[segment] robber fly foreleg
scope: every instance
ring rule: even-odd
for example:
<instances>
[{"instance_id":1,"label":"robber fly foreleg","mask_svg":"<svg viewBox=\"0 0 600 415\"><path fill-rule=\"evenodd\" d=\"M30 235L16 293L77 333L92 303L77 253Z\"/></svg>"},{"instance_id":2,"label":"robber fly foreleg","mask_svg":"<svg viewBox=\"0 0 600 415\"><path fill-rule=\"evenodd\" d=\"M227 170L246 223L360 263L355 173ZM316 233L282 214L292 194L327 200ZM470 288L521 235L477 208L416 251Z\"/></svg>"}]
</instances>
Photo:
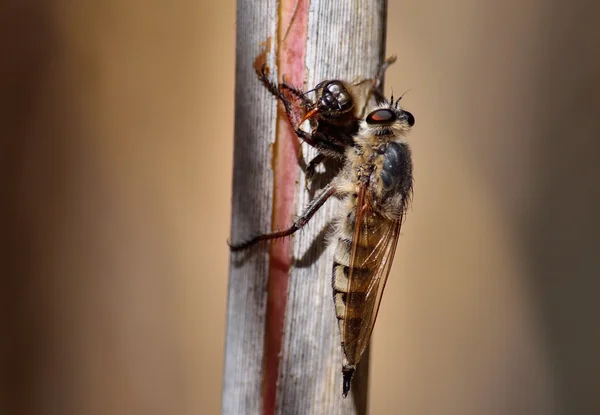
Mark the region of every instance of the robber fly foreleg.
<instances>
[{"instance_id":1,"label":"robber fly foreleg","mask_svg":"<svg viewBox=\"0 0 600 415\"><path fill-rule=\"evenodd\" d=\"M307 179L307 182L311 180L313 177L315 173L316 168L321 162L325 160L327 156L323 153L319 153L312 159L310 161L308 165L305 170L305 174Z\"/></svg>"}]
</instances>

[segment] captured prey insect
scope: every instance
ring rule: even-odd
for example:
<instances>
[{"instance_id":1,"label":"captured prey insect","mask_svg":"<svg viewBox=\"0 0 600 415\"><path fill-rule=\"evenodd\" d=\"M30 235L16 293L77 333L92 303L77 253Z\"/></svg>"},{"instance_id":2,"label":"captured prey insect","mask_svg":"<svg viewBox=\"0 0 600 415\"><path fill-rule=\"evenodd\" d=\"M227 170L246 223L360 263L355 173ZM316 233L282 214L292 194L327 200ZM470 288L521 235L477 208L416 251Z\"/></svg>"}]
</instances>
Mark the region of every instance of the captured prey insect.
<instances>
[{"instance_id":1,"label":"captured prey insect","mask_svg":"<svg viewBox=\"0 0 600 415\"><path fill-rule=\"evenodd\" d=\"M393 97L390 101L368 106L368 114L359 124L358 132L352 137L352 145L346 146L344 154L344 166L337 176L315 196L303 213L289 229L257 236L245 242L231 245L232 251L242 250L259 242L289 236L304 226L332 195L343 200L342 206L336 216L333 241L337 244L334 255L332 272L333 300L340 333L342 351L343 397L347 396L355 369L367 347L375 323L383 292L391 267L404 217L411 199L413 184L411 151L405 139L415 122L413 115L398 106L400 99L394 102Z\"/></svg>"},{"instance_id":2,"label":"captured prey insect","mask_svg":"<svg viewBox=\"0 0 600 415\"><path fill-rule=\"evenodd\" d=\"M385 101L381 90L383 77L387 68L396 61L396 56L391 56L385 60L378 70L374 78L348 82L340 80L326 80L319 83L311 90L304 92L284 82L278 84L269 78L268 69L265 65L257 73L259 79L272 94L282 102L289 120L299 138L318 150L318 155L310 161L306 169L308 179L312 176L317 165L328 158L340 161L344 161L346 148L354 145L353 136L358 132L360 119L364 119L366 106ZM310 133L300 128L301 124L308 119L311 129ZM315 101L310 100L307 96L311 92L315 92Z\"/></svg>"}]
</instances>

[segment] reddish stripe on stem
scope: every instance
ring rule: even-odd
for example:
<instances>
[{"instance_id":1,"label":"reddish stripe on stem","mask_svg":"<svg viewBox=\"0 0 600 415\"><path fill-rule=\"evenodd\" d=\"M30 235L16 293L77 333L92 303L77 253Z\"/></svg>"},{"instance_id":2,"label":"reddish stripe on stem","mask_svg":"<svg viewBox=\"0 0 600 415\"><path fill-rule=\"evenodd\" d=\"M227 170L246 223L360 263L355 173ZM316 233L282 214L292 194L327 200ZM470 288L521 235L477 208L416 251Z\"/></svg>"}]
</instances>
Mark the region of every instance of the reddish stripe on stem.
<instances>
[{"instance_id":1,"label":"reddish stripe on stem","mask_svg":"<svg viewBox=\"0 0 600 415\"><path fill-rule=\"evenodd\" d=\"M269 277L267 288L267 305L264 372L263 385L263 406L265 415L271 415L275 413L276 390L283 333L289 274L292 262L291 238L284 238L271 244L270 256ZM280 108L278 113L277 134L273 149L274 192L272 223L272 230L280 230L289 227L294 214L294 199L298 169L297 158L299 141L288 121L284 112ZM296 86L303 86L304 78L308 15L308 0L281 0L279 13L278 54L278 75L286 75L286 82Z\"/></svg>"}]
</instances>

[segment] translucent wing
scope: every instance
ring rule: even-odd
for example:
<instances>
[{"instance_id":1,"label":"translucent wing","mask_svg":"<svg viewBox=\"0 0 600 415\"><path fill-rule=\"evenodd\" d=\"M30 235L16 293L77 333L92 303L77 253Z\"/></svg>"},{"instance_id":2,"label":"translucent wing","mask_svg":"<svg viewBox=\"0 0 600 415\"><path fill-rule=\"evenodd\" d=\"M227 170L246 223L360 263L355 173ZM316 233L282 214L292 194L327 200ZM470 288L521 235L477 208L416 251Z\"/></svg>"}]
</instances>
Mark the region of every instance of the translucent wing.
<instances>
[{"instance_id":1,"label":"translucent wing","mask_svg":"<svg viewBox=\"0 0 600 415\"><path fill-rule=\"evenodd\" d=\"M342 332L344 351L349 365L355 365L359 361L367 346L375 323L383 292L392 264L400 232L402 217L391 220L385 218L372 209L366 193L367 188L364 186L359 189L350 257L350 263L348 273L348 288L346 300L346 308Z\"/></svg>"}]
</instances>

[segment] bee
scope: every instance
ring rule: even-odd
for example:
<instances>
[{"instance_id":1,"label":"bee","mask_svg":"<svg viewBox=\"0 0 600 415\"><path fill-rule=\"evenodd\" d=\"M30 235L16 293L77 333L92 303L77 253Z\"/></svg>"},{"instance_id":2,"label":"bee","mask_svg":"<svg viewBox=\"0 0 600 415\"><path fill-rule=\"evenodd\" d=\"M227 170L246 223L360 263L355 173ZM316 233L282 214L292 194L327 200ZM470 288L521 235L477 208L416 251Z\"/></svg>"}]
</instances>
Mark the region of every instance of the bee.
<instances>
[{"instance_id":1,"label":"bee","mask_svg":"<svg viewBox=\"0 0 600 415\"><path fill-rule=\"evenodd\" d=\"M328 158L340 162L344 161L346 148L354 145L353 136L359 131L359 119L363 119L367 105L385 100L381 89L383 77L386 69L396 61L396 55L386 59L379 68L374 78L348 82L340 80L326 80L319 83L311 90L304 92L288 84L284 81L279 84L269 78L268 68L264 64L257 74L259 79L268 90L283 104L289 121L300 139L318 150L318 155L309 162L305 169L306 174L309 179L313 176L316 166ZM311 132L307 132L299 127L308 120L311 127ZM316 97L314 101L310 100L307 95L314 92Z\"/></svg>"},{"instance_id":2,"label":"bee","mask_svg":"<svg viewBox=\"0 0 600 415\"><path fill-rule=\"evenodd\" d=\"M260 242L290 236L307 224L313 216L332 195L342 200L342 205L334 221L334 232L331 242L336 244L333 260L332 273L333 301L340 334L342 353L343 396L347 397L355 369L366 349L376 320L384 288L390 271L403 221L412 197L413 184L411 151L405 137L415 123L415 118L411 113L399 107L400 98L395 102L392 97L390 101L368 106L368 115L359 122L358 131L352 137L352 144L345 147L344 154L344 164L339 174L316 195L298 219L287 229L257 236L245 242L231 245L231 251L239 251Z\"/></svg>"}]
</instances>

